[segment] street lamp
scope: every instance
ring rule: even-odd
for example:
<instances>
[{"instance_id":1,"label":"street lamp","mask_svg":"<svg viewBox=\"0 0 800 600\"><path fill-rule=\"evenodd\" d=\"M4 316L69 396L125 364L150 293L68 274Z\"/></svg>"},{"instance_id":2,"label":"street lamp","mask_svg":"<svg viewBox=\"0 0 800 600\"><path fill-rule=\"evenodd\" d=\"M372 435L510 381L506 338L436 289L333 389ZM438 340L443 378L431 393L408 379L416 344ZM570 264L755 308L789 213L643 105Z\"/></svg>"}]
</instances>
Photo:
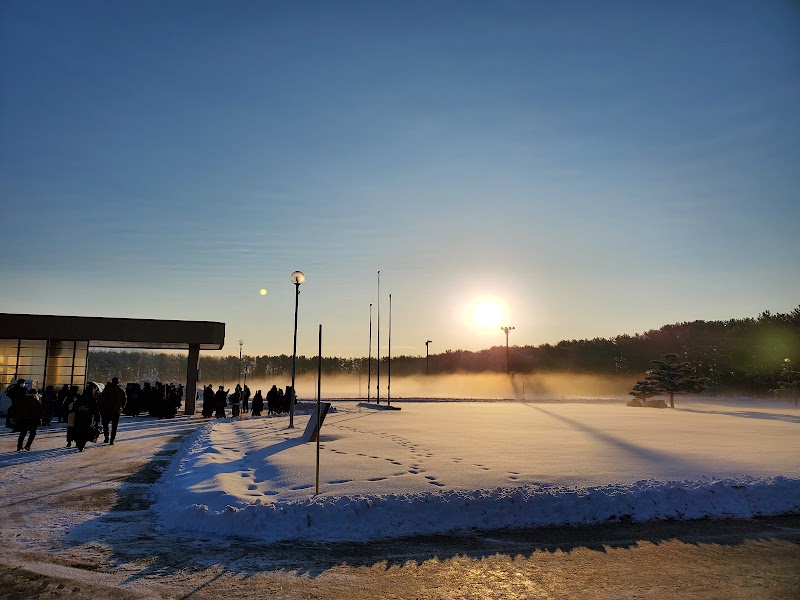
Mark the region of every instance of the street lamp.
<instances>
[{"instance_id":1,"label":"street lamp","mask_svg":"<svg viewBox=\"0 0 800 600\"><path fill-rule=\"evenodd\" d=\"M296 286L294 329L293 355L292 366L291 394L290 403L290 415L289 428L293 428L294 407L296 395L295 390L296 362L297 330L299 295L299 286L304 282L305 278L304 274L300 271L293 271L290 276L290 281Z\"/></svg>"},{"instance_id":2,"label":"street lamp","mask_svg":"<svg viewBox=\"0 0 800 600\"><path fill-rule=\"evenodd\" d=\"M789 374L791 370L791 359L787 357L787 358L784 359L784 373L786 377L786 382L788 383L790 379L789 378Z\"/></svg>"},{"instance_id":3,"label":"street lamp","mask_svg":"<svg viewBox=\"0 0 800 600\"><path fill-rule=\"evenodd\" d=\"M429 355L429 344L432 343L432 340L428 340L425 342L426 348L426 376L429 375L429 361L428 363Z\"/></svg>"},{"instance_id":4,"label":"street lamp","mask_svg":"<svg viewBox=\"0 0 800 600\"><path fill-rule=\"evenodd\" d=\"M506 360L507 374L510 374L509 363L509 342L508 340L510 331L516 328L512 326L504 326L499 329L505 332L506 340Z\"/></svg>"},{"instance_id":5,"label":"street lamp","mask_svg":"<svg viewBox=\"0 0 800 600\"><path fill-rule=\"evenodd\" d=\"M238 343L240 347L240 352L238 368L238 384L241 385L241 381L242 359L242 347L244 343L243 339L238 339Z\"/></svg>"}]
</instances>

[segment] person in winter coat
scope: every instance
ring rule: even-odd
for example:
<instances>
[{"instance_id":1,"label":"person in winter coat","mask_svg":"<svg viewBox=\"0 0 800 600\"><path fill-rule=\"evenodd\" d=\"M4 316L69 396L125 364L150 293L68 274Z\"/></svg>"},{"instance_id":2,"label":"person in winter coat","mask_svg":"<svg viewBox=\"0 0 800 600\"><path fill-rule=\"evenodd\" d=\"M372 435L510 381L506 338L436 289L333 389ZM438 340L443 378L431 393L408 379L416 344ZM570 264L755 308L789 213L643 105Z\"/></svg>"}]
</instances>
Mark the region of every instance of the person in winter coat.
<instances>
[{"instance_id":1,"label":"person in winter coat","mask_svg":"<svg viewBox=\"0 0 800 600\"><path fill-rule=\"evenodd\" d=\"M45 414L44 410L40 402L37 392L35 388L30 388L27 392L21 399L17 400L15 406L17 427L19 434L17 445L17 452L22 451L26 435L28 435L28 441L24 446L24 450L29 451L37 432L37 428Z\"/></svg>"},{"instance_id":2,"label":"person in winter coat","mask_svg":"<svg viewBox=\"0 0 800 600\"><path fill-rule=\"evenodd\" d=\"M230 396L229 401L232 408L232 417L236 418L240 416L240 406L242 395L242 390L241 386L237 384L234 393Z\"/></svg>"},{"instance_id":3,"label":"person in winter coat","mask_svg":"<svg viewBox=\"0 0 800 600\"><path fill-rule=\"evenodd\" d=\"M58 423L67 422L67 401L70 395L69 385L64 384L57 394L56 405L56 415L58 419Z\"/></svg>"},{"instance_id":4,"label":"person in winter coat","mask_svg":"<svg viewBox=\"0 0 800 600\"><path fill-rule=\"evenodd\" d=\"M261 390L257 390L253 398L252 403L252 416L262 416L262 413L264 405L264 401Z\"/></svg>"},{"instance_id":5,"label":"person in winter coat","mask_svg":"<svg viewBox=\"0 0 800 600\"><path fill-rule=\"evenodd\" d=\"M42 420L42 425L49 426L56 411L57 399L56 391L52 385L48 385L45 390L42 396L41 401L45 414Z\"/></svg>"},{"instance_id":6,"label":"person in winter coat","mask_svg":"<svg viewBox=\"0 0 800 600\"><path fill-rule=\"evenodd\" d=\"M6 391L6 393L9 398L11 402L11 407L15 407L17 403L25 399L26 393L25 380L20 378L16 383L16 385L10 386Z\"/></svg>"},{"instance_id":7,"label":"person in winter coat","mask_svg":"<svg viewBox=\"0 0 800 600\"><path fill-rule=\"evenodd\" d=\"M251 397L251 391L249 387L245 384L242 393L242 408L243 412L249 412L250 410L249 402Z\"/></svg>"},{"instance_id":8,"label":"person in winter coat","mask_svg":"<svg viewBox=\"0 0 800 600\"><path fill-rule=\"evenodd\" d=\"M73 433L77 448L81 453L84 449L86 444L89 440L96 440L99 434L98 432L101 415L99 409L97 388L91 385L87 385L82 395L76 403L74 409L74 429Z\"/></svg>"},{"instance_id":9,"label":"person in winter coat","mask_svg":"<svg viewBox=\"0 0 800 600\"><path fill-rule=\"evenodd\" d=\"M70 448L75 440L75 409L80 398L78 391L78 386L72 385L69 390L67 398L65 399L64 408L64 422L67 423L66 435L67 439L67 443L66 447Z\"/></svg>"},{"instance_id":10,"label":"person in winter coat","mask_svg":"<svg viewBox=\"0 0 800 600\"><path fill-rule=\"evenodd\" d=\"M214 397L215 397L213 389L211 385L207 385L203 390L202 416L208 418L212 417L214 412Z\"/></svg>"},{"instance_id":11,"label":"person in winter coat","mask_svg":"<svg viewBox=\"0 0 800 600\"><path fill-rule=\"evenodd\" d=\"M215 413L216 418L226 418L225 408L227 404L227 399L228 391L224 390L224 386L220 385L214 397Z\"/></svg>"},{"instance_id":12,"label":"person in winter coat","mask_svg":"<svg viewBox=\"0 0 800 600\"><path fill-rule=\"evenodd\" d=\"M119 385L119 381L117 377L113 377L111 383L105 387L100 396L99 402L99 406L104 434L104 443L109 443L113 445L116 436L119 420L126 403L126 397L125 392ZM109 433L109 425L112 427Z\"/></svg>"},{"instance_id":13,"label":"person in winter coat","mask_svg":"<svg viewBox=\"0 0 800 600\"><path fill-rule=\"evenodd\" d=\"M267 393L267 405L268 409L267 416L271 416L272 414L276 414L280 412L279 391L276 385L273 385Z\"/></svg>"}]
</instances>

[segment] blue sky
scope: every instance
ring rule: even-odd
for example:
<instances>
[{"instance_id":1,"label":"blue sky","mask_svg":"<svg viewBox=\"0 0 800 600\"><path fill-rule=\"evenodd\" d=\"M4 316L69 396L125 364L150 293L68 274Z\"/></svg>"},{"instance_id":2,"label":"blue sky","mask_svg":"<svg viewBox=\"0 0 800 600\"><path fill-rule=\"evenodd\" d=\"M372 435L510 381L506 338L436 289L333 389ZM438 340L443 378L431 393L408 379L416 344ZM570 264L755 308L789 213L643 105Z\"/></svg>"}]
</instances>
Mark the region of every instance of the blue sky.
<instances>
[{"instance_id":1,"label":"blue sky","mask_svg":"<svg viewBox=\"0 0 800 600\"><path fill-rule=\"evenodd\" d=\"M480 298L492 297L504 306L514 345L640 332L678 321L755 316L763 310L786 312L800 304L800 201L800 9L795 2L228 2L73 2L7 0L0 4L0 194L5 222L2 311L225 321L228 351L242 338L249 353L291 353L294 293L288 274L300 268L308 279L301 288L298 352L315 355L318 323L324 324L324 353L360 357L368 351L369 303L377 314L376 273L381 270L381 355L387 354L388 294L392 292L392 354L425 354L425 339L432 339L431 352L489 347L506 341L500 329L479 330L464 313Z\"/></svg>"}]
</instances>

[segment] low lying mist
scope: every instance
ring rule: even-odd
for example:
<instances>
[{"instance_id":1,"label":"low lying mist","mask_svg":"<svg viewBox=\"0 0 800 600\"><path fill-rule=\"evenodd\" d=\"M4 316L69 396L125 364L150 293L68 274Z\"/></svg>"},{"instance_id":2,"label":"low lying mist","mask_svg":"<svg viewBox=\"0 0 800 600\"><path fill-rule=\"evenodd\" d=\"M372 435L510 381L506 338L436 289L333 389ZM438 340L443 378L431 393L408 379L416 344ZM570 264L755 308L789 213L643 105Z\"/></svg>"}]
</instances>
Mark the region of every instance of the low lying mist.
<instances>
[{"instance_id":1,"label":"low lying mist","mask_svg":"<svg viewBox=\"0 0 800 600\"><path fill-rule=\"evenodd\" d=\"M635 375L617 376L565 373L503 374L499 373L460 373L446 375L392 376L391 381L391 399L530 399L625 398L637 379ZM366 376L322 375L321 394L323 398L367 399L367 380ZM299 400L316 398L317 379L315 374L305 374L295 379ZM253 393L260 388L264 395L273 384L284 388L291 384L291 377L281 377L269 380L264 378L248 378L247 383ZM387 397L388 378L382 372L380 396L383 400ZM373 375L369 397L375 399L377 380ZM212 384L215 389L220 382L203 382Z\"/></svg>"}]
</instances>

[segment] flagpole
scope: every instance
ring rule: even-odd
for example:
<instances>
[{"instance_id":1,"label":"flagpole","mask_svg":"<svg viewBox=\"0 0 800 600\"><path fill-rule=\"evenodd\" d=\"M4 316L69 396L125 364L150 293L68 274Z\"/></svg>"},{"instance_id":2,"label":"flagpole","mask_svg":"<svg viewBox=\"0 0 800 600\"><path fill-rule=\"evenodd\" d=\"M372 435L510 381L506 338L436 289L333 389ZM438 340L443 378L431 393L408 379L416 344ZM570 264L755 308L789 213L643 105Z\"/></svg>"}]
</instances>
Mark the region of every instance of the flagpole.
<instances>
[{"instance_id":1,"label":"flagpole","mask_svg":"<svg viewBox=\"0 0 800 600\"><path fill-rule=\"evenodd\" d=\"M393 295L389 294L389 314L388 337L388 372L387 395L387 405L390 405L390 401L391 395L390 396L391 376L391 338L392 316L392 296Z\"/></svg>"},{"instance_id":2,"label":"flagpole","mask_svg":"<svg viewBox=\"0 0 800 600\"><path fill-rule=\"evenodd\" d=\"M371 393L370 386L371 388L371 360L372 338L372 302L369 306L370 311L369 330L369 340L368 363L368 386L367 384L368 394L367 401L369 402L370 397Z\"/></svg>"},{"instance_id":3,"label":"flagpole","mask_svg":"<svg viewBox=\"0 0 800 600\"><path fill-rule=\"evenodd\" d=\"M377 275L378 303L377 301L377 346L376 350L377 364L377 384L376 403L380 404L380 270L378 270Z\"/></svg>"}]
</instances>

